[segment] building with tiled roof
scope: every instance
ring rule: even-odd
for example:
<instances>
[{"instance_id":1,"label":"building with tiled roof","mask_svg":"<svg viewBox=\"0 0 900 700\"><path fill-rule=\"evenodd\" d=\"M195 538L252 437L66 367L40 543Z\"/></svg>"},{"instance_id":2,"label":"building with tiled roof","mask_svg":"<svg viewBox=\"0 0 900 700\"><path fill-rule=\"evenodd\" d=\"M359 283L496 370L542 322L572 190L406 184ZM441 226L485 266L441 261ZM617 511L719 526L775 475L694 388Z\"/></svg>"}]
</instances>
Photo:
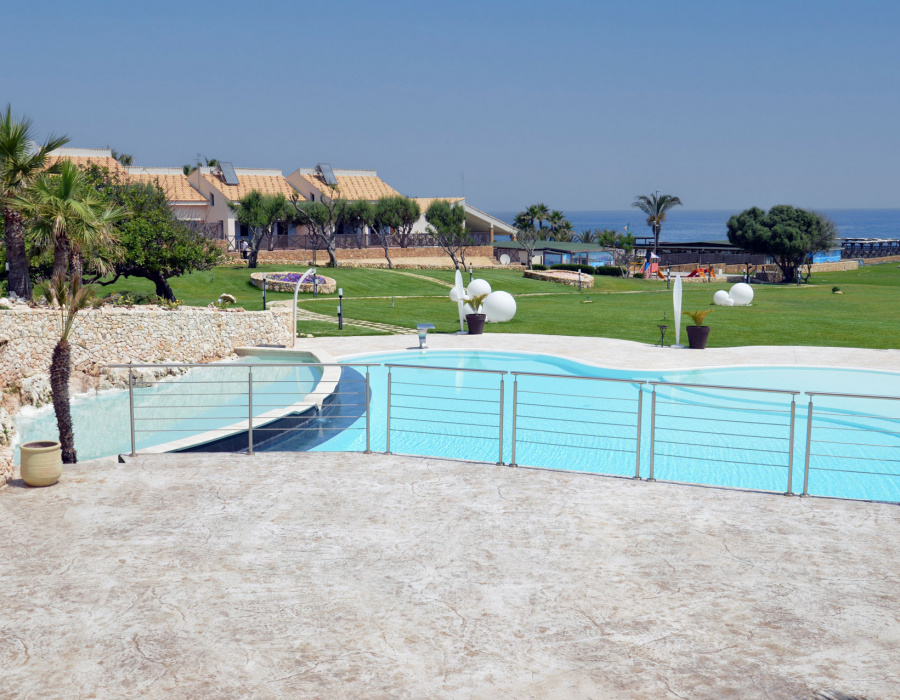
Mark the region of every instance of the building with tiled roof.
<instances>
[{"instance_id":1,"label":"building with tiled roof","mask_svg":"<svg viewBox=\"0 0 900 700\"><path fill-rule=\"evenodd\" d=\"M333 187L328 184L320 166L316 168L301 168L290 174L287 178L291 185L307 199L319 202L324 196L328 200L342 198L352 201L365 200L374 202L383 197L400 196L399 192L379 178L376 170L360 170L338 169L332 170L337 187Z\"/></svg>"},{"instance_id":2,"label":"building with tiled roof","mask_svg":"<svg viewBox=\"0 0 900 700\"><path fill-rule=\"evenodd\" d=\"M482 234L486 241L493 242L497 233L505 237L509 236L515 232L515 228L503 221L469 205L463 197L437 197L433 198L412 198L419 204L421 211L420 219L416 223L413 229L413 233L427 233L428 225L425 215L430 205L436 201L445 201L454 206L460 206L464 208L466 213L465 226L466 230L474 234Z\"/></svg>"},{"instance_id":3,"label":"building with tiled roof","mask_svg":"<svg viewBox=\"0 0 900 700\"><path fill-rule=\"evenodd\" d=\"M113 172L124 174L126 169L113 157L110 148L100 149L70 148L63 147L52 151L48 154L47 163L48 167L61 160L69 160L74 164L86 168L92 165L106 168Z\"/></svg>"}]
</instances>

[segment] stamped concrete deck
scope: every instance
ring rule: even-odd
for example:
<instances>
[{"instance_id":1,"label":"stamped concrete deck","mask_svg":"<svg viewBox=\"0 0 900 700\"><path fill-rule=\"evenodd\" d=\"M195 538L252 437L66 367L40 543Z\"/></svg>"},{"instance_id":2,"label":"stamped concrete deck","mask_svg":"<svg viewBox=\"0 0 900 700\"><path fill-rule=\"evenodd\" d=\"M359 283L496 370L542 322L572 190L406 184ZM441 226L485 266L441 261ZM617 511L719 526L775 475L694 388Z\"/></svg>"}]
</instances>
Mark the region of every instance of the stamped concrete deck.
<instances>
[{"instance_id":1,"label":"stamped concrete deck","mask_svg":"<svg viewBox=\"0 0 900 700\"><path fill-rule=\"evenodd\" d=\"M380 455L262 454L254 456L150 455L121 466L108 461L76 465L52 488L30 490L18 482L0 491L0 513L6 534L0 542L0 697L309 698L795 698L826 688L878 698L898 697L900 636L900 507L888 505L796 498L475 464Z\"/></svg>"}]
</instances>

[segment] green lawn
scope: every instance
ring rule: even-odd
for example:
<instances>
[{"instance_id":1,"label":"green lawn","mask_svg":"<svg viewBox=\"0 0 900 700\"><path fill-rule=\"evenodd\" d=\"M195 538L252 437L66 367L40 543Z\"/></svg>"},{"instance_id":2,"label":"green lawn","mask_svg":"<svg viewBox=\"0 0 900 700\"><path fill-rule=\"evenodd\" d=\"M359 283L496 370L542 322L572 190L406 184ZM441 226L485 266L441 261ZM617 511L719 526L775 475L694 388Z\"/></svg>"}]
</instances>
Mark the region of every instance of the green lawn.
<instances>
[{"instance_id":1,"label":"green lawn","mask_svg":"<svg viewBox=\"0 0 900 700\"><path fill-rule=\"evenodd\" d=\"M812 345L896 348L900 337L900 270L896 264L884 264L847 272L816 274L808 286L754 286L756 296L751 307L716 307L706 322L711 326L710 347L749 345ZM525 279L519 270L491 270L477 273L497 288L516 294L518 309L515 319L507 324L488 324L485 332L534 333L611 337L646 342L658 341L658 323L673 325L671 292L666 290L665 282L596 277L593 291L582 293L562 285ZM452 283L452 271L396 271L377 269L340 268L323 272L335 278L344 291L345 317L412 327L418 322L434 322L437 332L453 332L459 329L456 307L448 298L449 288L421 277ZM172 280L172 288L185 305L206 305L225 292L235 295L239 305L251 310L262 308L261 291L249 284L247 268L224 267ZM684 309L710 308L714 291L730 287L726 284L684 284ZM350 326L339 332L334 324L301 321L297 331L317 335L362 335L374 332ZM317 300L301 294L300 306L323 314L336 315L336 295L323 295ZM154 287L144 280L120 280L104 290L152 292ZM269 301L292 298L288 293L269 293ZM261 266L260 271L284 270L288 268ZM840 286L843 294L832 294L832 286Z\"/></svg>"}]
</instances>

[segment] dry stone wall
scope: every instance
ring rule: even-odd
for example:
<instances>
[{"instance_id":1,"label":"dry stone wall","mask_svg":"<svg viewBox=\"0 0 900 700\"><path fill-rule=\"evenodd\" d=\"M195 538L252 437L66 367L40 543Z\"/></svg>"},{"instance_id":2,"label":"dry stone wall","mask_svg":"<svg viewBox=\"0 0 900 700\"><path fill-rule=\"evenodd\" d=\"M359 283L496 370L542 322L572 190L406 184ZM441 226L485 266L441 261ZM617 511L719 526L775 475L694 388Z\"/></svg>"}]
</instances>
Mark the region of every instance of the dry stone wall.
<instances>
[{"instance_id":1,"label":"dry stone wall","mask_svg":"<svg viewBox=\"0 0 900 700\"><path fill-rule=\"evenodd\" d=\"M73 374L71 389L73 393L123 386L127 381L124 371L107 371L106 366L113 363L208 362L231 357L236 347L263 345L292 345L294 336L289 308L277 308L263 312L247 312L240 309L224 310L184 307L171 311L155 307L118 308L104 307L81 316L71 336ZM12 476L12 457L13 423L10 415L22 404L38 406L49 402L50 388L48 374L52 351L58 337L58 313L47 309L7 303L0 306L0 386L3 390L3 402L0 406L0 486ZM173 370L160 370L147 377L170 374Z\"/></svg>"},{"instance_id":2,"label":"dry stone wall","mask_svg":"<svg viewBox=\"0 0 900 700\"><path fill-rule=\"evenodd\" d=\"M189 307L170 311L152 307L121 308L103 307L80 316L70 339L73 369L96 374L96 369L111 363L176 361L183 362L206 362L230 356L235 347L267 344L286 345L293 343L290 310L278 309L262 312L247 312L240 309L221 310ZM11 310L0 310L0 386L7 387L20 383L22 379L47 372L53 347L58 336L58 313L48 309L37 309L18 304Z\"/></svg>"}]
</instances>

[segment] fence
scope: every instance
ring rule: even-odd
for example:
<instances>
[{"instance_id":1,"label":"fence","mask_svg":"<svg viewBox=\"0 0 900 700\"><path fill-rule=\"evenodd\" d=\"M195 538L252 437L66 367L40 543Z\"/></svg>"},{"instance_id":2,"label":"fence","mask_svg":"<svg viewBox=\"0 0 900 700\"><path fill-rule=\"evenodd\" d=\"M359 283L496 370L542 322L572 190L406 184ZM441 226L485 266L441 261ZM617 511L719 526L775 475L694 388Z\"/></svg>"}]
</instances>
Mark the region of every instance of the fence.
<instances>
[{"instance_id":1,"label":"fence","mask_svg":"<svg viewBox=\"0 0 900 700\"><path fill-rule=\"evenodd\" d=\"M463 459L531 467L795 494L802 479L802 494L900 502L900 397L807 392L808 404L797 411L799 391L513 371L400 364L253 363L218 364L112 365L129 371L130 453L180 451L364 451ZM188 375L160 381L150 371L159 367L183 369Z\"/></svg>"},{"instance_id":2,"label":"fence","mask_svg":"<svg viewBox=\"0 0 900 700\"><path fill-rule=\"evenodd\" d=\"M286 234L274 233L262 239L260 250L282 251L287 250L327 250L325 242L321 237L307 234ZM337 234L334 238L335 249L357 249L382 248L381 238L377 233L359 234ZM434 236L426 233L418 233L405 236L399 241L396 236L390 236L389 248L439 247L439 243ZM468 236L472 246L481 246L490 245L490 232L469 232ZM234 244L238 246L242 240L250 241L249 237L239 237Z\"/></svg>"}]
</instances>

